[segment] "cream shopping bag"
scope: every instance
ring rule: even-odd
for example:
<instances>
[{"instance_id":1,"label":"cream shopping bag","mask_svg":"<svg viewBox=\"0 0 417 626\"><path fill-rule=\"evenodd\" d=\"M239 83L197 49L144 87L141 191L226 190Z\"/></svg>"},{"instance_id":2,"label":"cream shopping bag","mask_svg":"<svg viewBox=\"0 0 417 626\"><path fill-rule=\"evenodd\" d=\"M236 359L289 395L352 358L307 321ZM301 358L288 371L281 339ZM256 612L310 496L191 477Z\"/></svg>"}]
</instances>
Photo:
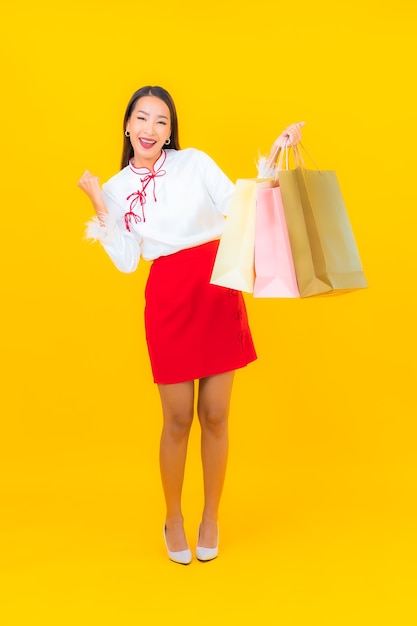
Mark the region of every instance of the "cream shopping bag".
<instances>
[{"instance_id":1,"label":"cream shopping bag","mask_svg":"<svg viewBox=\"0 0 417 626\"><path fill-rule=\"evenodd\" d=\"M210 283L246 292L253 293L255 276L254 263L255 223L257 188L262 187L270 187L277 183L273 178L241 179L237 180L228 215L215 260Z\"/></svg>"}]
</instances>

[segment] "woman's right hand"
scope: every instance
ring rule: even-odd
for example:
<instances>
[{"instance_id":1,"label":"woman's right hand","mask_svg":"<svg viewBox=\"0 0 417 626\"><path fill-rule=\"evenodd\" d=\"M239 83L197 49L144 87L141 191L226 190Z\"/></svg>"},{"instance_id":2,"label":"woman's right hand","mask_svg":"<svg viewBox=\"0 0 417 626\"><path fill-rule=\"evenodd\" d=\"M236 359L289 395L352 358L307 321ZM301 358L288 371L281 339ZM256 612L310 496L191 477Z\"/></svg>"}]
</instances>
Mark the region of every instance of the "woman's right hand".
<instances>
[{"instance_id":1,"label":"woman's right hand","mask_svg":"<svg viewBox=\"0 0 417 626\"><path fill-rule=\"evenodd\" d=\"M104 202L98 176L92 174L86 169L82 176L78 182L78 186L85 192L91 201L98 216L106 214L108 212Z\"/></svg>"},{"instance_id":2,"label":"woman's right hand","mask_svg":"<svg viewBox=\"0 0 417 626\"><path fill-rule=\"evenodd\" d=\"M101 196L101 190L98 177L92 174L86 169L82 176L78 182L78 186L83 190L92 201L96 199Z\"/></svg>"}]
</instances>

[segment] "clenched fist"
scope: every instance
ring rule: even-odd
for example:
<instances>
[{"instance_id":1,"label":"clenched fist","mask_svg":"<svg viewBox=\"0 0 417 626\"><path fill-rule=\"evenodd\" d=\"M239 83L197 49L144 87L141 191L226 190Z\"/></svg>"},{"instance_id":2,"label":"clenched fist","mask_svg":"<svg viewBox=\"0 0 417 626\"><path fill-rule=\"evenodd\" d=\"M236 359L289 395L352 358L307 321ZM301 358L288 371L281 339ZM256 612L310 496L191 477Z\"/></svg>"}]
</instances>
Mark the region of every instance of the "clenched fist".
<instances>
[{"instance_id":1,"label":"clenched fist","mask_svg":"<svg viewBox=\"0 0 417 626\"><path fill-rule=\"evenodd\" d=\"M99 178L95 175L91 174L87 169L78 182L78 186L85 192L91 201L96 212L99 216L107 214L107 210L103 200L101 188L99 182Z\"/></svg>"}]
</instances>

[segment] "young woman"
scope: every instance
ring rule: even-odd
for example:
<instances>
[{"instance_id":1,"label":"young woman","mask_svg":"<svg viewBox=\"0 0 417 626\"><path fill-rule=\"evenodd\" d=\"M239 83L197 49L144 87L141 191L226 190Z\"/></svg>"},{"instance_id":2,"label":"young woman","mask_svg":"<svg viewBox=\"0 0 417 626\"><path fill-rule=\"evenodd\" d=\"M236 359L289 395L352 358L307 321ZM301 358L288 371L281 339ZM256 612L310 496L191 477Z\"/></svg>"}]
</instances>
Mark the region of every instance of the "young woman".
<instances>
[{"instance_id":1,"label":"young woman","mask_svg":"<svg viewBox=\"0 0 417 626\"><path fill-rule=\"evenodd\" d=\"M164 535L169 559L182 564L189 564L193 558L184 533L181 497L188 440L194 409L195 381L198 381L197 413L201 428L201 448L204 483L204 505L195 556L203 562L218 556L218 511L225 475L228 450L228 415L234 371L257 359L241 292L209 284L211 272L234 188L233 184L208 155L196 149L180 149L176 109L170 94L161 87L146 86L135 92L128 103L124 119L124 144L120 171L100 188L98 177L86 171L78 184L91 200L97 216L88 224L87 237L99 240L118 269L123 272L135 272L141 256L152 262L146 287L145 330L154 381L158 386L163 412L163 426L160 445L160 468L166 504ZM271 150L271 156L280 147L297 143L301 137L301 123L289 126L276 140Z\"/></svg>"}]
</instances>

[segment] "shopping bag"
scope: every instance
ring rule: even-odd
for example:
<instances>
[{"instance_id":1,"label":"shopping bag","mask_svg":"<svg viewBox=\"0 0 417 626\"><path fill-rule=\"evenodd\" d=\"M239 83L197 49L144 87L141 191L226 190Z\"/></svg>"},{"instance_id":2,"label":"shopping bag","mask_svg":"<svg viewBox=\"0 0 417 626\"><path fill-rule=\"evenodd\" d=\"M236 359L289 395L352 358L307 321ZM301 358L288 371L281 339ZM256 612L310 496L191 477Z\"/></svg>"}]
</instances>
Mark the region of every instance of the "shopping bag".
<instances>
[{"instance_id":1,"label":"shopping bag","mask_svg":"<svg viewBox=\"0 0 417 626\"><path fill-rule=\"evenodd\" d=\"M263 179L238 179L235 186L235 190L232 198L228 216L225 222L224 230L220 241L214 264L210 282L214 284L246 292L253 293L254 282L255 278L254 269L255 212L256 208L256 193L258 187L267 187L274 184L274 178L267 178Z\"/></svg>"},{"instance_id":2,"label":"shopping bag","mask_svg":"<svg viewBox=\"0 0 417 626\"><path fill-rule=\"evenodd\" d=\"M277 186L257 189L255 225L255 250L254 255L255 277L253 296L258 298L267 297L298 298L299 293L285 215L280 188Z\"/></svg>"},{"instance_id":3,"label":"shopping bag","mask_svg":"<svg viewBox=\"0 0 417 626\"><path fill-rule=\"evenodd\" d=\"M336 173L331 170L308 170L301 164L294 169L277 171L277 175L280 187L298 285L301 297L342 293L367 287L367 283Z\"/></svg>"}]
</instances>

